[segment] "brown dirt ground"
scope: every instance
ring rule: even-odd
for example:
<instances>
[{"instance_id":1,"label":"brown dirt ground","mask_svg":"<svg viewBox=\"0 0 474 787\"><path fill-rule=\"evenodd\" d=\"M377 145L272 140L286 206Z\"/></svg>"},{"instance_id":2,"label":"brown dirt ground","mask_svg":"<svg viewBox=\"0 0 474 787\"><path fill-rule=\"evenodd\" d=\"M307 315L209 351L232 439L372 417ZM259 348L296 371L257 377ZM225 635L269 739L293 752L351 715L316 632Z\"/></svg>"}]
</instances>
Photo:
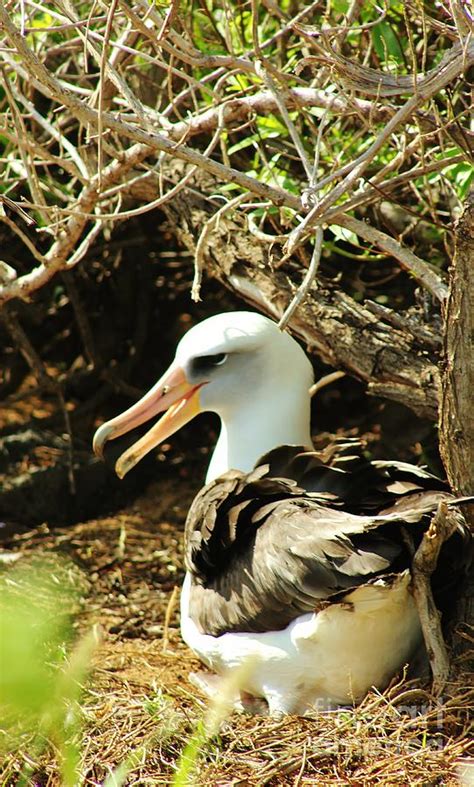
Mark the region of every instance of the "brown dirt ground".
<instances>
[{"instance_id":1,"label":"brown dirt ground","mask_svg":"<svg viewBox=\"0 0 474 787\"><path fill-rule=\"evenodd\" d=\"M187 469L197 463L182 461L176 467L176 473L150 485L142 496L118 513L63 528L40 527L10 535L4 544L7 551L22 554L19 562L39 556L64 555L80 568L84 595L77 621L78 635L95 629L97 640L90 672L81 696L80 784L89 787L100 785L121 765L129 768L124 785L168 785L172 781L180 755L206 711L207 703L189 681L189 673L202 667L180 639L178 592L183 576L183 527L186 513L201 478L190 478ZM374 691L360 706L305 719L290 717L279 720L233 713L221 725L219 734L202 745L192 784L222 787L277 785L447 785L474 784L474 774L462 776L470 761L474 770L472 738L474 695L471 676L462 671L460 663L457 678L447 686L440 704L422 684L398 680L382 695ZM30 768L30 787L58 787L61 783L58 753L52 743L37 756L27 738L0 763L0 786L16 786L25 763ZM22 423L35 405L38 418L50 412L38 398L24 405L21 401L1 414L6 421Z\"/></svg>"},{"instance_id":2,"label":"brown dirt ground","mask_svg":"<svg viewBox=\"0 0 474 787\"><path fill-rule=\"evenodd\" d=\"M45 527L14 536L7 547L26 556L57 552L68 555L84 572L87 590L79 620L82 632L95 625L101 632L82 701L82 784L100 786L119 764L129 763L126 785L170 785L180 754L207 706L187 677L199 664L180 639L176 590L182 579L182 524L192 495L191 484L179 479L151 485L142 497L116 515L52 531ZM472 730L472 693L461 678L446 689L442 708L420 684L395 683L384 695L372 693L359 708L325 714L313 719L287 718L280 720L234 714L221 725L220 733L202 748L193 784L244 785L451 785L474 783L461 779L461 769L466 763ZM12 753L4 764L2 785L14 785L26 758L30 758L34 774L30 785L57 785L61 783L53 747L36 760L24 751Z\"/></svg>"}]
</instances>

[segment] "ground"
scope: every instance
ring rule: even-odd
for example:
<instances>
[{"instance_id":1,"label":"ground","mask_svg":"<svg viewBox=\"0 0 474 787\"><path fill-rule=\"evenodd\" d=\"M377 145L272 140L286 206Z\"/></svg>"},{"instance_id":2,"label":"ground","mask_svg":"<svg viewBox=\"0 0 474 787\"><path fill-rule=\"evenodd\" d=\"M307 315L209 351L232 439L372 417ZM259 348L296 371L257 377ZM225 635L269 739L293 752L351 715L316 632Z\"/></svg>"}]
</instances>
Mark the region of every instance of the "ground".
<instances>
[{"instance_id":1,"label":"ground","mask_svg":"<svg viewBox=\"0 0 474 787\"><path fill-rule=\"evenodd\" d=\"M9 553L21 552L23 561L34 555L65 554L82 572L84 596L77 624L81 633L96 627L97 634L91 669L85 682L81 700L81 783L88 786L103 784L119 765L129 770L124 782L110 780L109 784L149 785L170 784L183 749L206 710L206 703L188 679L189 673L200 666L179 637L178 589L182 579L183 521L194 490L194 479L177 478L152 483L140 498L116 514L52 531L45 526L10 537L6 546ZM431 696L426 686L397 679L384 695L373 692L360 707L323 714L313 719L286 718L278 720L233 714L221 723L219 733L202 744L194 774L194 784L231 785L435 785L473 784L462 777L469 753L471 697L461 678L447 687L441 703ZM49 747L36 758L24 746L3 758L3 785L15 785L26 758L30 759L30 785L60 785L55 749Z\"/></svg>"},{"instance_id":2,"label":"ground","mask_svg":"<svg viewBox=\"0 0 474 787\"><path fill-rule=\"evenodd\" d=\"M21 477L36 481L36 487L22 487L27 518L18 526L0 511L8 527L1 527L0 574L7 576L16 566L36 560L68 560L82 593L76 612L75 641L93 632L92 662L81 680L76 738L79 760L77 783L85 787L172 784L189 740L199 744L192 777L174 783L236 787L247 785L457 785L474 783L474 776L467 773L472 746L473 683L461 660L441 699L431 696L429 683L410 682L400 675L383 695L373 691L358 708L349 708L305 719L290 716L281 720L231 713L221 723L216 736L203 735L201 723L208 705L188 677L201 666L181 640L179 630L179 590L183 576L183 530L187 510L204 477L209 447L215 439L215 421L197 421L185 435L177 434L158 456L142 463L127 478L128 500L119 504L115 486L89 486L90 502L104 515L77 515L83 501L75 501L76 518L66 517L56 497L49 508L54 517L40 516L34 501L47 503L54 487L45 487L40 471L61 464L67 482L67 456L61 443L25 449L22 444L15 460L0 451L0 484L4 504L6 484ZM343 401L345 423L352 418L347 435L364 434L373 451L386 456L388 443L400 458L412 459L411 447L426 427L414 424L412 415L379 405L372 424L365 421L366 396L348 384L341 394L327 388L327 399L318 399L315 415L316 428L331 421L332 408L338 411ZM14 741L0 733L1 786L58 787L63 783L56 740L39 746L31 729ZM55 396L37 393L34 380L27 376L20 391L1 408L0 433L14 436L29 425L40 428L58 413ZM87 466L91 460L90 439L97 424L124 406L114 401L95 415L87 407L75 429L76 455ZM19 511L17 496L9 510ZM41 524L31 527L30 515ZM54 427L62 433L61 417ZM82 439L82 454L76 450Z\"/></svg>"}]
</instances>

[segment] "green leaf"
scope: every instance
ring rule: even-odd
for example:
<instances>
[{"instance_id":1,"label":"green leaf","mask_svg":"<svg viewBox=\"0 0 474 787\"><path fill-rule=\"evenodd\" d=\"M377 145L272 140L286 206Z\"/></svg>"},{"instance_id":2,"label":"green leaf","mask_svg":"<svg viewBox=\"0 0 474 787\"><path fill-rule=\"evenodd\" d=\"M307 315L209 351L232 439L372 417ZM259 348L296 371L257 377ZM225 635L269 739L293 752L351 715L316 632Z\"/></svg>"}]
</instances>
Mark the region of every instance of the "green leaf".
<instances>
[{"instance_id":1,"label":"green leaf","mask_svg":"<svg viewBox=\"0 0 474 787\"><path fill-rule=\"evenodd\" d=\"M403 66L405 62L404 52L396 35L391 25L388 21L384 20L373 28L372 33L374 48L380 60L384 62L390 59Z\"/></svg>"},{"instance_id":2,"label":"green leaf","mask_svg":"<svg viewBox=\"0 0 474 787\"><path fill-rule=\"evenodd\" d=\"M341 242L350 243L356 246L359 246L359 241L357 235L353 232L349 230L338 225L330 225L329 228L332 233L337 241Z\"/></svg>"}]
</instances>

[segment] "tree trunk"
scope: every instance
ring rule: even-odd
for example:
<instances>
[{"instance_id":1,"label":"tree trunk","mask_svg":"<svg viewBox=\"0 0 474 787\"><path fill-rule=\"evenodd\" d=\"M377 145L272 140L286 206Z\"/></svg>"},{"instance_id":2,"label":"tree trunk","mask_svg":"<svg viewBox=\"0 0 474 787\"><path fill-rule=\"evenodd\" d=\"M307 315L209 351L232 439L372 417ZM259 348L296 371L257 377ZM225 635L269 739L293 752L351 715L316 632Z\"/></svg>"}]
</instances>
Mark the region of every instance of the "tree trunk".
<instances>
[{"instance_id":1,"label":"tree trunk","mask_svg":"<svg viewBox=\"0 0 474 787\"><path fill-rule=\"evenodd\" d=\"M474 192L472 192L463 213L456 226L456 243L454 259L450 271L450 288L445 310L444 359L441 378L440 429L440 448L447 475L451 485L458 495L474 495ZM474 530L474 508L466 506L465 515Z\"/></svg>"},{"instance_id":2,"label":"tree trunk","mask_svg":"<svg viewBox=\"0 0 474 787\"><path fill-rule=\"evenodd\" d=\"M450 287L445 312L444 349L444 360L441 378L441 394L439 428L441 454L449 481L454 491L460 495L474 495L474 191L467 201L465 209L456 226L456 242L454 259L450 271ZM458 607L457 617L458 623L457 634L453 642L455 653L465 651L469 648L469 628L474 626L474 573L472 565L466 588ZM462 513L474 533L474 505L465 505Z\"/></svg>"}]
</instances>

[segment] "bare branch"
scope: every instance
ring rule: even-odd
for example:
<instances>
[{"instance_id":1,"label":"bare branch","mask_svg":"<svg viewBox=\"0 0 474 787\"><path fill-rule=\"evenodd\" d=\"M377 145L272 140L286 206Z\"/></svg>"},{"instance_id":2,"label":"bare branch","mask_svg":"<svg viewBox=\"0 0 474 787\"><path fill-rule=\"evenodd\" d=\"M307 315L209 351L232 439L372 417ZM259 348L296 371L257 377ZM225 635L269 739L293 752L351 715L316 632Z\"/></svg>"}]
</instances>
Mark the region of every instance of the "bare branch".
<instances>
[{"instance_id":1,"label":"bare branch","mask_svg":"<svg viewBox=\"0 0 474 787\"><path fill-rule=\"evenodd\" d=\"M390 236L359 220L346 215L334 218L334 222L362 237L396 258L404 269L409 273L442 303L447 296L448 288L433 268L412 252Z\"/></svg>"},{"instance_id":2,"label":"bare branch","mask_svg":"<svg viewBox=\"0 0 474 787\"><path fill-rule=\"evenodd\" d=\"M232 210L240 204L247 198L247 194L241 194L221 207L205 224L196 245L195 256L195 270L191 293L192 299L197 302L200 301L200 292L204 262L205 246L213 229L218 226L219 221L224 215Z\"/></svg>"},{"instance_id":3,"label":"bare branch","mask_svg":"<svg viewBox=\"0 0 474 787\"><path fill-rule=\"evenodd\" d=\"M426 648L430 662L433 676L433 690L435 694L440 694L445 685L449 672L449 660L442 633L439 613L434 602L430 581L431 576L436 567L439 554L442 544L450 537L457 527L457 521L454 513L450 511L446 502L441 501L428 529L424 536L415 554L412 566L412 580L413 592L419 616Z\"/></svg>"},{"instance_id":4,"label":"bare branch","mask_svg":"<svg viewBox=\"0 0 474 787\"><path fill-rule=\"evenodd\" d=\"M328 374L322 377L313 384L309 390L311 397L314 397L321 390L327 386L346 376L346 373L342 371L336 371Z\"/></svg>"},{"instance_id":5,"label":"bare branch","mask_svg":"<svg viewBox=\"0 0 474 787\"><path fill-rule=\"evenodd\" d=\"M303 281L289 305L282 316L278 324L282 331L288 324L297 308L306 297L310 288L314 281L319 265L321 256L323 237L323 231L321 227L317 227L315 234L314 245L310 264Z\"/></svg>"},{"instance_id":6,"label":"bare branch","mask_svg":"<svg viewBox=\"0 0 474 787\"><path fill-rule=\"evenodd\" d=\"M457 44L443 58L438 67L420 81L416 94L409 99L395 114L367 150L352 162L350 171L339 184L320 201L315 206L290 236L286 248L286 253L291 254L306 234L311 226L324 221L328 210L361 176L382 146L399 125L404 122L428 99L456 77L463 73L474 61L474 41L463 50Z\"/></svg>"},{"instance_id":7,"label":"bare branch","mask_svg":"<svg viewBox=\"0 0 474 787\"><path fill-rule=\"evenodd\" d=\"M290 117L281 94L286 91L278 89L269 73L266 71L264 62L256 62L256 71L268 88L273 96L298 153L306 174L308 180L308 184L311 185L313 171L308 159L302 142L298 132L293 122Z\"/></svg>"}]
</instances>

